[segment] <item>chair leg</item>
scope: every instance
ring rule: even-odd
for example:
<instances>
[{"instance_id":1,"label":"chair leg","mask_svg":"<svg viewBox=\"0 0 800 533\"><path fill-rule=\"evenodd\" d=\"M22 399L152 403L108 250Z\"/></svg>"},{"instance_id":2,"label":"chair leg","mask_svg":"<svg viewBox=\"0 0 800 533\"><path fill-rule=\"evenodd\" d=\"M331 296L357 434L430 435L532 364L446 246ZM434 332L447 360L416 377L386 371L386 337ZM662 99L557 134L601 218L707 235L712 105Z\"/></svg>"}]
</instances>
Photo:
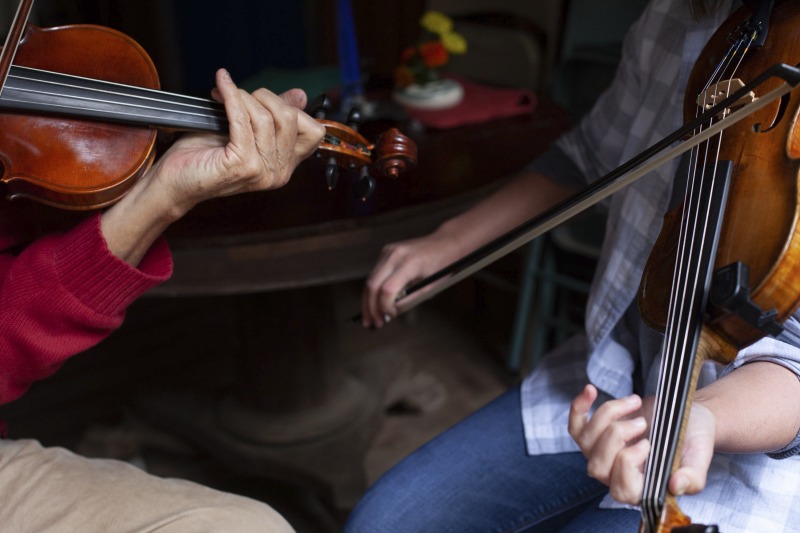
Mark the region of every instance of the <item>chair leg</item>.
<instances>
[{"instance_id":1,"label":"chair leg","mask_svg":"<svg viewBox=\"0 0 800 533\"><path fill-rule=\"evenodd\" d=\"M533 300L536 296L536 279L541 260L544 237L539 237L527 245L523 271L521 275L521 285L518 296L509 352L507 359L507 368L515 372L520 370L522 361L522 354L525 348L531 317L531 308Z\"/></svg>"},{"instance_id":2,"label":"chair leg","mask_svg":"<svg viewBox=\"0 0 800 533\"><path fill-rule=\"evenodd\" d=\"M557 289L556 280L556 260L554 254L550 251L544 251L542 261L540 287L537 304L538 309L537 313L532 345L526 365L526 370L531 370L540 357L548 350L550 342L549 338L552 328L552 323Z\"/></svg>"}]
</instances>

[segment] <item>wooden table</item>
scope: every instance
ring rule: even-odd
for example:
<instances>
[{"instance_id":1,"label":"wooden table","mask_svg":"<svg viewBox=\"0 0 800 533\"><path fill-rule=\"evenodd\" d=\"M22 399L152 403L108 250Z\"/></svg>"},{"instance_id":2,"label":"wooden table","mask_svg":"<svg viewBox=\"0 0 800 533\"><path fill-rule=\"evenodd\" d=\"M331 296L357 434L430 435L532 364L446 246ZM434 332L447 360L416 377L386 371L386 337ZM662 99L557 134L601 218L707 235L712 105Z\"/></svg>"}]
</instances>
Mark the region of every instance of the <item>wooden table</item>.
<instances>
[{"instance_id":1,"label":"wooden table","mask_svg":"<svg viewBox=\"0 0 800 533\"><path fill-rule=\"evenodd\" d=\"M353 197L345 174L333 191L327 191L320 161L304 162L288 185L279 190L218 199L201 205L166 234L174 252L174 278L149 293L152 298L185 298L214 295L236 295L245 337L239 357L242 370L237 393L214 406L201 398L178 394L170 398L151 398L145 406L153 421L192 439L232 467L248 472L311 480L329 488L338 507L349 508L364 490L360 456L377 427L379 406L375 392L344 371L337 341L341 325L334 320L332 285L366 277L385 243L424 234L502 184L542 152L567 125L566 115L554 106L543 105L531 116L523 116L443 131L428 131L412 125L400 128L419 144L419 166L396 181L380 181L373 196L365 203ZM360 132L370 138L369 128L380 130L385 125L378 123L363 127Z\"/></svg>"}]
</instances>

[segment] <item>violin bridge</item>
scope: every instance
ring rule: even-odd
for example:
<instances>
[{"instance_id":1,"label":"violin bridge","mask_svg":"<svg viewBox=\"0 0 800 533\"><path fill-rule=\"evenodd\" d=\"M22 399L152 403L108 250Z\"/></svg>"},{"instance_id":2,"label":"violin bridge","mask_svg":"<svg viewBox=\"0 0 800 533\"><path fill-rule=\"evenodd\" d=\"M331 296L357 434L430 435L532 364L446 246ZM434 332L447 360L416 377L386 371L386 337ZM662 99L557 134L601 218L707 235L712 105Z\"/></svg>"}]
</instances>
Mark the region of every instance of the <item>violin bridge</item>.
<instances>
[{"instance_id":1,"label":"violin bridge","mask_svg":"<svg viewBox=\"0 0 800 533\"><path fill-rule=\"evenodd\" d=\"M744 82L736 77L728 80L716 83L698 95L697 101L697 105L704 110L708 110L723 100L728 96L737 91L745 86ZM757 100L757 98L752 90L723 111L723 117L726 116L734 110L742 107Z\"/></svg>"}]
</instances>

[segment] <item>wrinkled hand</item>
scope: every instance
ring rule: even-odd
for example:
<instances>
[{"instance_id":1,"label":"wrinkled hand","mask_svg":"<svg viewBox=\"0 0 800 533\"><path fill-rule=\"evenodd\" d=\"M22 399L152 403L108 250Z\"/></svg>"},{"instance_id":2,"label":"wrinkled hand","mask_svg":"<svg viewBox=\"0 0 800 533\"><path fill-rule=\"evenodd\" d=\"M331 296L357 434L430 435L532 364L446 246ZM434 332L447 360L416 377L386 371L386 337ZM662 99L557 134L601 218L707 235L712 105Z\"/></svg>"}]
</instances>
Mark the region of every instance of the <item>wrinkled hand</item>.
<instances>
[{"instance_id":1,"label":"wrinkled hand","mask_svg":"<svg viewBox=\"0 0 800 533\"><path fill-rule=\"evenodd\" d=\"M298 163L313 152L324 135L324 127L301 111L307 100L302 90L293 90L278 96L262 88L250 94L237 88L225 70L219 70L216 77L217 87L213 96L224 104L229 124L229 135L189 134L176 141L172 146L131 189L123 198L104 212L101 217L101 231L111 254L136 267L153 243L167 228L197 204L207 199L250 191L278 188L286 184Z\"/></svg>"},{"instance_id":2,"label":"wrinkled hand","mask_svg":"<svg viewBox=\"0 0 800 533\"><path fill-rule=\"evenodd\" d=\"M589 412L598 395L596 388L589 384L572 402L569 417L569 432L588 461L587 471L589 475L609 486L611 497L620 502L636 505L640 503L644 484L644 467L650 448L646 435L648 424L642 405L642 399L636 395L605 402L590 417ZM704 488L708 469L714 452L715 419L710 410L700 404L694 403L685 432L679 468L670 477L668 488L675 495L696 493Z\"/></svg>"},{"instance_id":3,"label":"wrinkled hand","mask_svg":"<svg viewBox=\"0 0 800 533\"><path fill-rule=\"evenodd\" d=\"M397 298L401 291L410 285L436 272L459 257L459 253L451 238L435 233L424 237L389 244L384 247L375 266L367 279L362 295L362 326L367 327L381 327L398 313Z\"/></svg>"},{"instance_id":4,"label":"wrinkled hand","mask_svg":"<svg viewBox=\"0 0 800 533\"><path fill-rule=\"evenodd\" d=\"M273 189L286 185L298 163L315 151L324 133L324 127L300 110L306 105L306 94L298 88L279 96L265 89L259 89L251 94L238 88L224 69L220 69L216 76L217 87L213 93L214 98L224 104L229 124L229 135L189 134L178 140L159 160L145 178L165 191L165 198L180 217L196 204L208 199L251 191Z\"/></svg>"}]
</instances>

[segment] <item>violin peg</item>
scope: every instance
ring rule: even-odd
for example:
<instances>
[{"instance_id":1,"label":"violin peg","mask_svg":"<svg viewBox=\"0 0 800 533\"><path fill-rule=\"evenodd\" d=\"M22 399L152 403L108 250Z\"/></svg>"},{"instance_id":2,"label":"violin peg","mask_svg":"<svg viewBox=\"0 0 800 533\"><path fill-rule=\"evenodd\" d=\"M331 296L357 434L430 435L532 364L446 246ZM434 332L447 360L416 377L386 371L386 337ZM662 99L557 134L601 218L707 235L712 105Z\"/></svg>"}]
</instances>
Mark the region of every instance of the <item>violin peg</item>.
<instances>
[{"instance_id":1,"label":"violin peg","mask_svg":"<svg viewBox=\"0 0 800 533\"><path fill-rule=\"evenodd\" d=\"M370 176L367 167L362 167L359 178L354 187L354 195L363 202L369 198L374 191L376 186L374 178Z\"/></svg>"},{"instance_id":2,"label":"violin peg","mask_svg":"<svg viewBox=\"0 0 800 533\"><path fill-rule=\"evenodd\" d=\"M329 188L333 188L338 180L340 169L351 170L360 169L361 174L354 186L354 194L363 200L367 199L376 188L375 177L385 176L394 178L417 165L417 148L414 142L400 133L395 127L379 136L377 145L370 144L367 140L352 128L343 124L322 119L326 129L326 134L320 145L319 151L327 155L325 172ZM351 122L360 121L361 116L359 111L355 109L350 112L348 118ZM369 174L372 167L375 171Z\"/></svg>"},{"instance_id":3,"label":"violin peg","mask_svg":"<svg viewBox=\"0 0 800 533\"><path fill-rule=\"evenodd\" d=\"M346 121L346 125L356 131L363 121L361 112L358 107L353 107L349 112Z\"/></svg>"},{"instance_id":4,"label":"violin peg","mask_svg":"<svg viewBox=\"0 0 800 533\"><path fill-rule=\"evenodd\" d=\"M333 108L333 104L331 100L325 93L319 95L311 102L306 107L306 112L315 119L325 119Z\"/></svg>"},{"instance_id":5,"label":"violin peg","mask_svg":"<svg viewBox=\"0 0 800 533\"><path fill-rule=\"evenodd\" d=\"M339 168L334 157L328 158L327 164L325 170L325 175L327 184L330 191L336 186L339 178Z\"/></svg>"},{"instance_id":6,"label":"violin peg","mask_svg":"<svg viewBox=\"0 0 800 533\"><path fill-rule=\"evenodd\" d=\"M356 186L354 193L357 198L364 202L371 196L375 189L375 181L372 177L368 177L360 180Z\"/></svg>"}]
</instances>

